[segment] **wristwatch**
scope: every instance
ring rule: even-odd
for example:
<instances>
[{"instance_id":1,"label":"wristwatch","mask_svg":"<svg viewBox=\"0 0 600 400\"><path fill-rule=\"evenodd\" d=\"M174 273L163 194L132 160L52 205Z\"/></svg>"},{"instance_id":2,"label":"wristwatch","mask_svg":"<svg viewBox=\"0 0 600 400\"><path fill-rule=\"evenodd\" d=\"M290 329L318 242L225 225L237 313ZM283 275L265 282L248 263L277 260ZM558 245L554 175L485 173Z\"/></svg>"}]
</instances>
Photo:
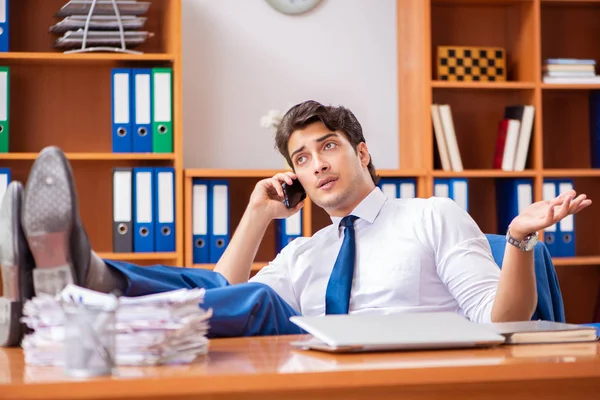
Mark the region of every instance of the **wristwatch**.
<instances>
[{"instance_id":1,"label":"wristwatch","mask_svg":"<svg viewBox=\"0 0 600 400\"><path fill-rule=\"evenodd\" d=\"M536 232L530 234L526 236L523 240L519 240L511 236L509 230L507 230L506 238L507 242L523 251L529 251L533 250L535 246L538 241L538 233Z\"/></svg>"}]
</instances>

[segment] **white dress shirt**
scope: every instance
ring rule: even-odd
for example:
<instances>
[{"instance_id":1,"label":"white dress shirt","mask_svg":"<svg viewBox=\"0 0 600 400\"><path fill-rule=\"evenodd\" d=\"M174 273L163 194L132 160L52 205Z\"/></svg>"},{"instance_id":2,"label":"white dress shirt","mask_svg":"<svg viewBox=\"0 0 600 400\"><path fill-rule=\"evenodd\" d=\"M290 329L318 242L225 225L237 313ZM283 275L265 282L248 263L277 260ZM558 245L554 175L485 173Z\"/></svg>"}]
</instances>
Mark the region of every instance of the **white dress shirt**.
<instances>
[{"instance_id":1,"label":"white dress shirt","mask_svg":"<svg viewBox=\"0 0 600 400\"><path fill-rule=\"evenodd\" d=\"M441 197L406 199L388 199L377 186L355 209L351 214L360 218L355 221L356 239L356 261L349 310L349 314L368 313L387 314L405 312L433 312L446 311L455 312L479 323L490 322L492 305L494 301L501 270L493 258L488 240L467 212L450 199ZM307 316L317 316L325 314L325 295L327 284L343 240L343 228L338 228L341 218L331 217L333 224L322 229L309 238L301 237L288 244L275 258L249 281L263 283L271 287L300 314Z\"/></svg>"}]
</instances>

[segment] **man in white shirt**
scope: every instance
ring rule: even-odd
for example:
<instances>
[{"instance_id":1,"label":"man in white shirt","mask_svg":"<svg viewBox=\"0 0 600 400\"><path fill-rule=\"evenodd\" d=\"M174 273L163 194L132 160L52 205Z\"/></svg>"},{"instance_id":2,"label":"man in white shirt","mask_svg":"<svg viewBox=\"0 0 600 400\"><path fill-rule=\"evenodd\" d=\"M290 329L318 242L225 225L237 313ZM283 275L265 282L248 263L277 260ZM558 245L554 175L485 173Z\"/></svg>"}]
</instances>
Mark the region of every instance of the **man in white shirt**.
<instances>
[{"instance_id":1,"label":"man in white shirt","mask_svg":"<svg viewBox=\"0 0 600 400\"><path fill-rule=\"evenodd\" d=\"M287 217L298 210L288 211L281 203L282 191L281 182L292 183L292 179L299 179L311 201L326 210L334 223L309 238L299 238L291 243L250 281L268 284L296 310L303 315L321 315L325 313L326 288L345 234L339 226L341 218L351 214L360 218L355 222L356 238L356 260L349 307L349 313L390 313L408 311L454 311L476 322L527 320L533 314L537 301L532 251L524 251L508 243L501 271L494 262L487 239L469 215L452 200L445 198L390 200L376 187L377 177L359 122L350 111L342 107L326 107L312 100L293 107L284 117L276 133L277 147L294 170L260 182L252 196L249 206L230 245L215 268L231 282L246 282L256 250L269 221L274 218ZM535 233L590 205L592 201L572 191L551 200L534 203L512 221L509 231L514 242L529 239L529 245L535 241Z\"/></svg>"},{"instance_id":2,"label":"man in white shirt","mask_svg":"<svg viewBox=\"0 0 600 400\"><path fill-rule=\"evenodd\" d=\"M19 183L12 183L0 210L0 243L23 237L14 247L0 247L3 281L15 282L3 300L10 312L0 330L11 333L4 343L18 336L16 325L21 304L35 292L60 290L68 280L95 290L109 292L117 289L127 295L140 295L193 286L212 288L239 286L243 297L236 311L217 311L234 313L245 310L247 321L254 320L258 311L252 304L254 291L264 287L273 289L255 301L269 304L272 309L262 315L262 324L272 323L271 319L295 313L309 316L333 313L379 313L453 311L477 322L527 320L533 314L537 300L532 249L537 232L590 205L591 200L570 190L553 200L534 203L511 222L502 271L494 262L487 239L469 215L451 200L443 198L390 200L376 187L377 177L359 122L347 108L325 106L313 101L308 101L291 108L284 117L276 133L276 145L294 171L278 174L257 184L242 219L214 271L159 266L144 267L100 259L92 250L79 217L73 179L68 162L60 150L53 148L43 150L32 167L21 205ZM289 217L301 209L303 202L290 209L284 205L282 183L292 184L292 179L298 179L313 203L321 207L331 216L332 224L308 238L304 237L294 240L253 278L249 279L251 266L267 227L273 219ZM226 294L220 293L218 308L228 306ZM260 326L240 334L265 333ZM32 282L32 273L42 277Z\"/></svg>"}]
</instances>

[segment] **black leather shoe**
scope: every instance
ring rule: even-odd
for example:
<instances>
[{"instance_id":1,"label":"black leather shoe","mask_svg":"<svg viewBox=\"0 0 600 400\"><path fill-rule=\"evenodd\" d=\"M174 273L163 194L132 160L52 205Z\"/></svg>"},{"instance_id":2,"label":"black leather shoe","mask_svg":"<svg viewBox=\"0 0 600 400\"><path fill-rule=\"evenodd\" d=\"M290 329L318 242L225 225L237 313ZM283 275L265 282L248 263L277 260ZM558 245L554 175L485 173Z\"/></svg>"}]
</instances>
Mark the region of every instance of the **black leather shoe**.
<instances>
[{"instance_id":1,"label":"black leather shoe","mask_svg":"<svg viewBox=\"0 0 600 400\"><path fill-rule=\"evenodd\" d=\"M35 294L46 293L53 295L60 292L69 282L84 287L90 260L91 246L80 219L77 196L71 167L64 153L58 147L47 147L41 151L31 168L25 189L21 216L24 233L35 262L35 268L33 272L33 279Z\"/></svg>"},{"instance_id":2,"label":"black leather shoe","mask_svg":"<svg viewBox=\"0 0 600 400\"><path fill-rule=\"evenodd\" d=\"M0 262L2 275L3 295L0 299L0 347L16 346L20 344L26 328L20 321L23 304L33 296L32 272L34 267L34 262L26 241L21 224L21 206L23 190L21 183L16 180L9 184L0 207Z\"/></svg>"}]
</instances>

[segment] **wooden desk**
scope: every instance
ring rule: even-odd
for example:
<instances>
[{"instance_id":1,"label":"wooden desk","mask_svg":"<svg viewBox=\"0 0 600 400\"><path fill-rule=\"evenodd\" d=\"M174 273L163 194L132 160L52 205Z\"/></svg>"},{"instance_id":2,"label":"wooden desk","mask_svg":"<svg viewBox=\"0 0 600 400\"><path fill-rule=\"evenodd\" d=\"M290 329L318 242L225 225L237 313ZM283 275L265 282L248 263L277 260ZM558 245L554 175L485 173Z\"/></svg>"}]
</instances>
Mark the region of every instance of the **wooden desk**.
<instances>
[{"instance_id":1,"label":"wooden desk","mask_svg":"<svg viewBox=\"0 0 600 400\"><path fill-rule=\"evenodd\" d=\"M301 336L221 339L211 341L210 353L190 365L148 368L119 368L114 377L79 381L65 377L59 368L26 366L20 349L0 349L0 399L207 399L336 399L406 399L419 398L470 399L483 397L487 399L600 398L600 343L590 343L564 345L508 346L490 349L331 355L312 351L293 350L288 342L306 338Z\"/></svg>"}]
</instances>

